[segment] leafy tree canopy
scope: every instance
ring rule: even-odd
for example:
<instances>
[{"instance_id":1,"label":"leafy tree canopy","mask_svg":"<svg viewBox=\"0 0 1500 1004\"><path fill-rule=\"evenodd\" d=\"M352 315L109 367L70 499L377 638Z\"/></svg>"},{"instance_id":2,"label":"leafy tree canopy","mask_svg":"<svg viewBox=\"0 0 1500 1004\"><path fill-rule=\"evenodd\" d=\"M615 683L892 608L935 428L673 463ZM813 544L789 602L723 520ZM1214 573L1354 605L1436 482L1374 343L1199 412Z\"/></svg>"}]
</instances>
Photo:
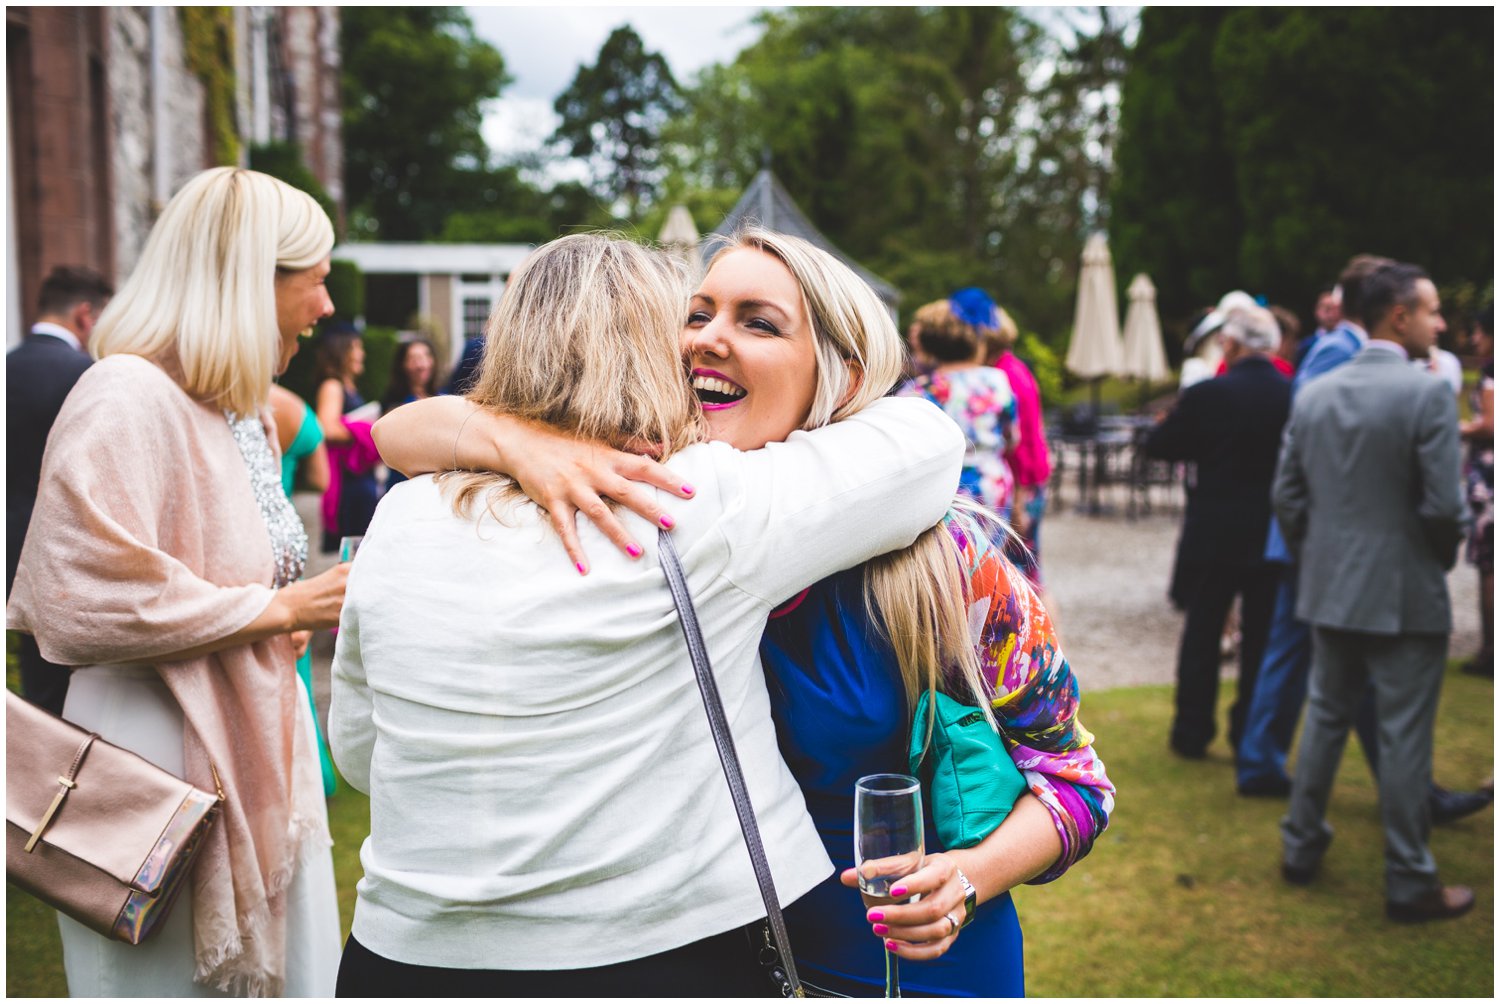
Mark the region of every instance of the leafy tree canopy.
<instances>
[{"instance_id":1,"label":"leafy tree canopy","mask_svg":"<svg viewBox=\"0 0 1500 1004\"><path fill-rule=\"evenodd\" d=\"M1082 96L1062 98L1055 91L1107 87L1124 70L1120 28L1103 15L1103 28L1063 44L1013 10L993 7L883 8L799 8L762 15L763 36L730 64L705 69L685 95L686 111L664 131L673 185L705 191L740 191L770 153L773 169L812 220L842 249L903 289L905 311L968 284L986 287L1020 319L1053 340L1065 337L1071 309L1071 281L1087 228L1099 215L1107 185L1114 121Z\"/></svg>"},{"instance_id":2,"label":"leafy tree canopy","mask_svg":"<svg viewBox=\"0 0 1500 1004\"><path fill-rule=\"evenodd\" d=\"M484 102L497 97L508 80L500 52L475 37L472 24L461 7L344 7L340 12L346 191L352 235L367 239L418 240L434 236L454 209L469 203L469 185L487 168L488 151L480 131Z\"/></svg>"},{"instance_id":3,"label":"leafy tree canopy","mask_svg":"<svg viewBox=\"0 0 1500 1004\"><path fill-rule=\"evenodd\" d=\"M1154 277L1165 320L1179 320L1233 287L1244 287L1306 312L1317 287L1332 280L1349 256L1366 251L1418 262L1441 284L1473 290L1489 282L1493 271L1493 47L1482 41L1492 34L1492 13L1478 8L1245 8L1230 10L1151 8L1146 10L1123 95L1121 140L1112 229L1116 262Z\"/></svg>"},{"instance_id":4,"label":"leafy tree canopy","mask_svg":"<svg viewBox=\"0 0 1500 1004\"><path fill-rule=\"evenodd\" d=\"M612 203L623 199L633 220L649 204L661 177L659 147L661 128L679 106L678 87L664 58L646 49L638 34L628 24L615 29L603 44L594 65L581 67L569 87L557 98L554 108L562 119L552 139L563 143L571 156L587 159L593 170L595 192Z\"/></svg>"}]
</instances>

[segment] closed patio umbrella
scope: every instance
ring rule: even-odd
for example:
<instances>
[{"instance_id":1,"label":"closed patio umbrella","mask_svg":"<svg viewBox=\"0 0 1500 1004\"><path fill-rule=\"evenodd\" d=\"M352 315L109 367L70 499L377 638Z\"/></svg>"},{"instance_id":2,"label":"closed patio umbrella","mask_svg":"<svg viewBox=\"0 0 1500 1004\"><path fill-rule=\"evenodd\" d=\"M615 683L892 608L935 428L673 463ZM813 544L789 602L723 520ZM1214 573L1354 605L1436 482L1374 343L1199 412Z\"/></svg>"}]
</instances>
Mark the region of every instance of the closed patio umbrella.
<instances>
[{"instance_id":1,"label":"closed patio umbrella","mask_svg":"<svg viewBox=\"0 0 1500 1004\"><path fill-rule=\"evenodd\" d=\"M1142 273L1135 276L1127 290L1130 303L1126 316L1123 339L1123 362L1121 374L1141 381L1143 389L1153 382L1163 381L1170 376L1164 349L1161 329L1155 303L1156 290L1148 276Z\"/></svg>"},{"instance_id":2,"label":"closed patio umbrella","mask_svg":"<svg viewBox=\"0 0 1500 1004\"><path fill-rule=\"evenodd\" d=\"M1094 401L1096 415L1098 410L1098 379L1123 373L1123 357L1115 283L1110 252L1104 234L1096 233L1088 238L1082 257L1073 330L1065 361L1067 370L1077 376L1094 381Z\"/></svg>"},{"instance_id":3,"label":"closed patio umbrella","mask_svg":"<svg viewBox=\"0 0 1500 1004\"><path fill-rule=\"evenodd\" d=\"M1122 374L1123 356L1119 324L1118 304L1111 257L1105 236L1100 232L1088 237L1082 256L1073 330L1065 361L1066 370L1091 382L1092 425L1096 431L1100 407L1100 383L1104 377ZM1085 512L1096 514L1102 511L1097 496L1097 488L1104 475L1104 456L1096 437L1091 437L1083 455L1079 473L1080 502ZM1093 494L1089 491L1087 475L1089 449L1094 455L1095 476Z\"/></svg>"},{"instance_id":4,"label":"closed patio umbrella","mask_svg":"<svg viewBox=\"0 0 1500 1004\"><path fill-rule=\"evenodd\" d=\"M679 204L671 209L658 238L658 242L670 254L684 263L696 280L701 274L701 265L697 252L700 236L689 211L686 207Z\"/></svg>"}]
</instances>

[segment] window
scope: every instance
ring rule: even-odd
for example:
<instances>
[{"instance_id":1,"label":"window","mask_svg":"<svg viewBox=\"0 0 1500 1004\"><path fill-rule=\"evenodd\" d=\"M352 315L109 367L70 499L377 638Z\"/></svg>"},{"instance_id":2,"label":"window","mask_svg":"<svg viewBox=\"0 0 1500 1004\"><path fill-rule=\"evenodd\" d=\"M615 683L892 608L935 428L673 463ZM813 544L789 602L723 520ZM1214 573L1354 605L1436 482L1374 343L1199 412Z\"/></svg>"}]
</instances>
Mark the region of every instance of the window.
<instances>
[{"instance_id":1,"label":"window","mask_svg":"<svg viewBox=\"0 0 1500 1004\"><path fill-rule=\"evenodd\" d=\"M491 300L487 297L466 296L462 302L463 312L462 317L463 335L465 339L478 337L482 335L491 310Z\"/></svg>"}]
</instances>

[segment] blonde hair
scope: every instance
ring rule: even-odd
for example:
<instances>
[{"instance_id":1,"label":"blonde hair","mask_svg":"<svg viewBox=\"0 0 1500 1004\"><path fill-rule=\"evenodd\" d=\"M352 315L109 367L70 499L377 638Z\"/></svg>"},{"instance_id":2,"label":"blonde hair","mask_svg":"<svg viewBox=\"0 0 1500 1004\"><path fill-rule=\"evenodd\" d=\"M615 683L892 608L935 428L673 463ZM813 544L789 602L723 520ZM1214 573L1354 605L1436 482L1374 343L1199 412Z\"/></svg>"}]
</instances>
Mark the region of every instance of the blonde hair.
<instances>
[{"instance_id":1,"label":"blonde hair","mask_svg":"<svg viewBox=\"0 0 1500 1004\"><path fill-rule=\"evenodd\" d=\"M1005 352L1013 348L1019 337L1019 331L1015 321L1003 307L996 306L1000 325L993 329L980 329L985 343L985 365L994 365Z\"/></svg>"},{"instance_id":2,"label":"blonde hair","mask_svg":"<svg viewBox=\"0 0 1500 1004\"><path fill-rule=\"evenodd\" d=\"M797 282L813 332L817 358L817 391L804 429L810 430L844 419L882 397L903 377L904 348L892 316L867 282L832 255L799 238L750 227L735 234L713 260L738 247L759 250L783 262ZM864 594L867 609L895 652L910 708L921 693L936 688L940 669L953 669L968 683L973 699L993 723L967 621L967 577L961 554L947 526L941 522L923 533L910 547L875 558L865 565ZM993 524L998 518L969 501L956 499L953 507ZM851 370L860 373L856 386Z\"/></svg>"},{"instance_id":3,"label":"blonde hair","mask_svg":"<svg viewBox=\"0 0 1500 1004\"><path fill-rule=\"evenodd\" d=\"M252 414L265 402L281 354L275 288L278 272L311 269L331 254L335 236L328 217L311 196L263 173L225 166L198 173L173 197L152 229L135 270L103 312L89 342L95 358L126 353L170 362L186 392L242 416Z\"/></svg>"},{"instance_id":4,"label":"blonde hair","mask_svg":"<svg viewBox=\"0 0 1500 1004\"><path fill-rule=\"evenodd\" d=\"M968 362L974 359L984 341L984 332L967 323L955 313L949 301L945 299L923 305L913 313L913 324L917 327L916 340L922 354L932 361L938 363Z\"/></svg>"},{"instance_id":5,"label":"blonde hair","mask_svg":"<svg viewBox=\"0 0 1500 1004\"><path fill-rule=\"evenodd\" d=\"M488 410L537 421L626 451L641 443L651 444L661 459L706 437L701 411L687 379L679 344L688 298L685 274L669 257L612 234L573 234L538 247L514 273L487 323L485 347L478 374L467 398ZM527 500L510 478L489 472L451 472L438 478L461 516L483 495L493 515L498 504Z\"/></svg>"}]
</instances>

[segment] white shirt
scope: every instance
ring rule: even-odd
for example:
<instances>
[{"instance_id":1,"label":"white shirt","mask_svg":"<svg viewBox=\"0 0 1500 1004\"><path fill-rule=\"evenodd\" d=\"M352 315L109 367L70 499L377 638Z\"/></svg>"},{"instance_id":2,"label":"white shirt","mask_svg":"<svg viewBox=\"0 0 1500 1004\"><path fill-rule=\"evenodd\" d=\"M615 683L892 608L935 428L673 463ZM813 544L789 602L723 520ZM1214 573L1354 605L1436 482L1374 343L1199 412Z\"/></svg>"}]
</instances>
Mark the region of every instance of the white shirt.
<instances>
[{"instance_id":1,"label":"white shirt","mask_svg":"<svg viewBox=\"0 0 1500 1004\"><path fill-rule=\"evenodd\" d=\"M1454 354L1437 346L1432 346L1426 359L1415 359L1411 361L1414 366L1446 381L1455 397L1462 392L1463 380L1462 364Z\"/></svg>"},{"instance_id":2,"label":"white shirt","mask_svg":"<svg viewBox=\"0 0 1500 1004\"><path fill-rule=\"evenodd\" d=\"M753 922L764 910L658 558L655 529L623 509L618 513L647 555L630 561L585 519L578 529L594 567L581 577L535 506L513 505L500 520L456 517L433 478L422 476L392 489L376 511L350 577L334 662L330 739L339 768L352 785L371 794L371 834L364 844L353 932L365 947L396 962L457 968L559 969L601 966L662 952ZM697 491L690 502L662 495L694 600L781 900L790 904L832 871L795 781L779 755L757 648L771 608L817 580L909 543L944 514L955 490L965 440L955 424L926 401L884 399L844 422L745 454L722 444L698 444L670 458L670 468Z\"/></svg>"},{"instance_id":3,"label":"white shirt","mask_svg":"<svg viewBox=\"0 0 1500 1004\"><path fill-rule=\"evenodd\" d=\"M31 326L31 334L47 335L62 340L77 351L83 352L84 348L75 334L70 330L59 325L48 322L39 322Z\"/></svg>"},{"instance_id":4,"label":"white shirt","mask_svg":"<svg viewBox=\"0 0 1500 1004\"><path fill-rule=\"evenodd\" d=\"M1372 349L1397 355L1404 360L1410 360L1409 354L1403 345L1388 339L1368 339L1365 343L1366 348Z\"/></svg>"}]
</instances>

